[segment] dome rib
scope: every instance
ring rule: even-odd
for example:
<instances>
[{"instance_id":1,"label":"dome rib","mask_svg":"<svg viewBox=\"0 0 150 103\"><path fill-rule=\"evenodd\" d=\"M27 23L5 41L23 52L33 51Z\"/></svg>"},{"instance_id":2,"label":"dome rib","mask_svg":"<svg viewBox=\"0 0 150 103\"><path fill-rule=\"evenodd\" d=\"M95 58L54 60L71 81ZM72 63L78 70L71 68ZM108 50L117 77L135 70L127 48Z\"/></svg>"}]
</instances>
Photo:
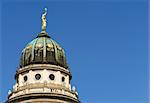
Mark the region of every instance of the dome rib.
<instances>
[{"instance_id":1,"label":"dome rib","mask_svg":"<svg viewBox=\"0 0 150 103\"><path fill-rule=\"evenodd\" d=\"M43 38L44 43L43 50L43 60L46 61L46 38Z\"/></svg>"},{"instance_id":2,"label":"dome rib","mask_svg":"<svg viewBox=\"0 0 150 103\"><path fill-rule=\"evenodd\" d=\"M33 40L36 40L33 42L32 51L31 62L34 60L34 52L35 44L36 44L38 39L37 38Z\"/></svg>"}]
</instances>

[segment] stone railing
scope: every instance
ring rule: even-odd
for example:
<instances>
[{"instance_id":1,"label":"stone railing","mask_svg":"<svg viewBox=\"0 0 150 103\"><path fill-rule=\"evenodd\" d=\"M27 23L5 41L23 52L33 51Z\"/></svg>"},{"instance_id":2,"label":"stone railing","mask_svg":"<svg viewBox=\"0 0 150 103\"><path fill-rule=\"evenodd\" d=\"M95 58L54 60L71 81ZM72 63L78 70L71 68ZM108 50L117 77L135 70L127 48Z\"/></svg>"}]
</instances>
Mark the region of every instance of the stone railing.
<instances>
[{"instance_id":1,"label":"stone railing","mask_svg":"<svg viewBox=\"0 0 150 103\"><path fill-rule=\"evenodd\" d=\"M37 84L27 84L23 86L19 87L17 87L17 89L12 91L12 92L9 96L9 98L12 98L17 96L22 95L33 93L47 93L56 94L60 94L68 96L76 99L78 98L77 96L73 91L69 90L70 89L65 87L65 86L57 84L40 83L35 83Z\"/></svg>"}]
</instances>

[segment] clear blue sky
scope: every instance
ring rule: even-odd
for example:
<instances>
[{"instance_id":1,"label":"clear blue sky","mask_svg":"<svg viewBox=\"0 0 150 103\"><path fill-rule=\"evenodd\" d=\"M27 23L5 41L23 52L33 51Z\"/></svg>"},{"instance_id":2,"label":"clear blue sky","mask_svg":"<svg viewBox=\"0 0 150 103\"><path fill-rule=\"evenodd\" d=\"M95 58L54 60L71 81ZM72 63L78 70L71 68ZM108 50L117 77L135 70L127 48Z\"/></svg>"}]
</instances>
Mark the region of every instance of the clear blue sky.
<instances>
[{"instance_id":1,"label":"clear blue sky","mask_svg":"<svg viewBox=\"0 0 150 103\"><path fill-rule=\"evenodd\" d=\"M62 1L47 1L28 2L31 0L26 0L26 2L20 1L21 2L15 1L11 2L8 0L2 2L1 12L1 61L1 88L0 101L6 100L8 90L12 88L12 87L15 82L14 77L16 69L16 66L18 66L21 53L21 51L25 46L29 42L36 37L41 30L41 16L43 8L46 7L48 8L48 13L47 18L48 24L47 31L51 37L59 43L65 49L68 63L71 69L72 75L73 75L72 84L76 85L77 89L79 93L79 97L82 103L148 103L148 5L146 0L105 0L100 1L96 0L92 2L93 1L88 0L76 1L68 1L70 0Z\"/></svg>"}]
</instances>

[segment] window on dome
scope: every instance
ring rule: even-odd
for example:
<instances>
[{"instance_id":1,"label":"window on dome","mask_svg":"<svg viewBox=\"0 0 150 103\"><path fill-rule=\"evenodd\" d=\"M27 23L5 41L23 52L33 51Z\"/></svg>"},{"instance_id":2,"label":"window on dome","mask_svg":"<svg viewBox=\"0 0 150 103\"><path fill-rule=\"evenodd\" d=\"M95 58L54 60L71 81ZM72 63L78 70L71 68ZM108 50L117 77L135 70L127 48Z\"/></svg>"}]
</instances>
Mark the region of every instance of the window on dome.
<instances>
[{"instance_id":1,"label":"window on dome","mask_svg":"<svg viewBox=\"0 0 150 103\"><path fill-rule=\"evenodd\" d=\"M47 52L46 59L49 63L54 63L55 61L55 53L53 48L47 48L46 51L47 49L46 54Z\"/></svg>"},{"instance_id":2,"label":"window on dome","mask_svg":"<svg viewBox=\"0 0 150 103\"><path fill-rule=\"evenodd\" d=\"M43 48L35 48L35 62L42 62L43 60Z\"/></svg>"},{"instance_id":3,"label":"window on dome","mask_svg":"<svg viewBox=\"0 0 150 103\"><path fill-rule=\"evenodd\" d=\"M28 78L27 76L24 76L24 82L26 82Z\"/></svg>"},{"instance_id":4,"label":"window on dome","mask_svg":"<svg viewBox=\"0 0 150 103\"><path fill-rule=\"evenodd\" d=\"M42 77L41 76L40 74L36 74L35 76L36 80L38 80Z\"/></svg>"},{"instance_id":5,"label":"window on dome","mask_svg":"<svg viewBox=\"0 0 150 103\"><path fill-rule=\"evenodd\" d=\"M52 81L53 80L55 79L55 76L52 74L50 74L49 77Z\"/></svg>"}]
</instances>

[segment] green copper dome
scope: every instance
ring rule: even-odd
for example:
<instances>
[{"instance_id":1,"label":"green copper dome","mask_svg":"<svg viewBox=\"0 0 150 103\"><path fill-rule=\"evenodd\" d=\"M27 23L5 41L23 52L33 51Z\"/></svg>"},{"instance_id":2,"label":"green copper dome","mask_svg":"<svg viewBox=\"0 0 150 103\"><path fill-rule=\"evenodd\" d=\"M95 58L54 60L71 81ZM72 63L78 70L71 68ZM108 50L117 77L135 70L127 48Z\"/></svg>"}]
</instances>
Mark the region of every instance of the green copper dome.
<instances>
[{"instance_id":1,"label":"green copper dome","mask_svg":"<svg viewBox=\"0 0 150 103\"><path fill-rule=\"evenodd\" d=\"M46 32L42 32L36 37L38 38L36 38L29 43L27 45L23 50L21 56L20 63L20 67L24 67L31 64L51 64L61 66L65 68L68 68L66 61L65 53L64 52L63 48L60 47L54 40L50 38Z\"/></svg>"}]
</instances>

